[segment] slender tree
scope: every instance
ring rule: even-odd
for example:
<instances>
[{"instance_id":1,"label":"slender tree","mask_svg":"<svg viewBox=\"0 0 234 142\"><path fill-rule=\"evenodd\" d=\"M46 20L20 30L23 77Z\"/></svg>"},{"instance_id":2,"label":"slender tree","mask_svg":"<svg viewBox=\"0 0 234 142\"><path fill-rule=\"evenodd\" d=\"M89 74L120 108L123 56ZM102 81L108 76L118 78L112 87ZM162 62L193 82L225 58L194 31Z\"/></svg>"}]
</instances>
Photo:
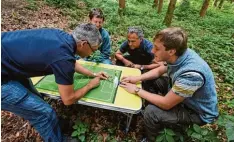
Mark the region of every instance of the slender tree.
<instances>
[{"instance_id":1,"label":"slender tree","mask_svg":"<svg viewBox=\"0 0 234 142\"><path fill-rule=\"evenodd\" d=\"M220 2L218 6L219 9L221 9L223 5L224 1L225 0L220 0Z\"/></svg>"},{"instance_id":2,"label":"slender tree","mask_svg":"<svg viewBox=\"0 0 234 142\"><path fill-rule=\"evenodd\" d=\"M213 6L216 7L217 7L217 4L219 0L215 0Z\"/></svg>"},{"instance_id":3,"label":"slender tree","mask_svg":"<svg viewBox=\"0 0 234 142\"><path fill-rule=\"evenodd\" d=\"M159 1L158 0L154 0L153 7L157 8L158 6Z\"/></svg>"},{"instance_id":4,"label":"slender tree","mask_svg":"<svg viewBox=\"0 0 234 142\"><path fill-rule=\"evenodd\" d=\"M159 0L158 7L158 13L162 13L161 12L163 5L163 0Z\"/></svg>"},{"instance_id":5,"label":"slender tree","mask_svg":"<svg viewBox=\"0 0 234 142\"><path fill-rule=\"evenodd\" d=\"M209 6L209 4L210 0L204 0L203 5L200 11L200 17L204 17Z\"/></svg>"},{"instance_id":6,"label":"slender tree","mask_svg":"<svg viewBox=\"0 0 234 142\"><path fill-rule=\"evenodd\" d=\"M168 28L171 24L171 20L172 22L173 14L175 9L176 1L178 0L170 0L170 1L166 15L163 22L167 25L165 26L168 26Z\"/></svg>"},{"instance_id":7,"label":"slender tree","mask_svg":"<svg viewBox=\"0 0 234 142\"><path fill-rule=\"evenodd\" d=\"M119 8L120 8L124 9L125 7L125 0L119 0Z\"/></svg>"}]
</instances>

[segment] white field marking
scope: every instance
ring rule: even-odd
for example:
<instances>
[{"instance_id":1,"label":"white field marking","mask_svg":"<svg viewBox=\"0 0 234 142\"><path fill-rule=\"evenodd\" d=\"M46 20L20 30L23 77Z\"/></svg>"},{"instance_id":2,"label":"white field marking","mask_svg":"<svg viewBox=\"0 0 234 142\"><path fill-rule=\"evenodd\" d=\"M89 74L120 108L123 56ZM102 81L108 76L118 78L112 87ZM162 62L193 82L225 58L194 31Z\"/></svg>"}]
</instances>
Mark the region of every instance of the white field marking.
<instances>
[{"instance_id":1,"label":"white field marking","mask_svg":"<svg viewBox=\"0 0 234 142\"><path fill-rule=\"evenodd\" d=\"M101 85L102 85L101 92L102 93L106 94L110 94L109 98L107 99L102 99L90 97L91 98L97 100L104 101L102 100L106 101L110 101L113 98L115 94L112 93L114 92L116 88L113 87L115 86L111 84L114 84L107 81L103 81ZM78 84L88 83L91 77L83 77L87 79L83 79L82 81L82 78L78 80L74 80L75 83L73 84L77 87L79 86ZM49 79L45 78L47 79L43 80L49 83L54 83L55 81L54 79L53 81L48 78ZM106 71L108 72L108 71L112 73L113 74L114 67L113 69L107 69L105 68ZM105 89L105 86L109 88L112 88L110 92L104 90L108 90L109 89ZM91 66L87 66L89 67L85 67L88 69L90 69ZM38 87L42 86L40 85L42 84L38 84ZM53 88L52 90L54 90Z\"/></svg>"},{"instance_id":2,"label":"white field marking","mask_svg":"<svg viewBox=\"0 0 234 142\"><path fill-rule=\"evenodd\" d=\"M109 98L104 100L105 101L109 101L113 99L112 98L115 96L114 92L116 88L113 87L112 83L111 83L108 81L106 81L104 80L101 85L102 85L102 87L100 91L102 92L100 93L109 94L110 94ZM113 74L113 69L105 69L105 71L110 72ZM109 89L104 89L107 88L105 87L112 88L111 91L104 91ZM98 100L99 100L103 101L103 99L96 98L90 97L91 98ZM109 82L109 86L108 84Z\"/></svg>"}]
</instances>

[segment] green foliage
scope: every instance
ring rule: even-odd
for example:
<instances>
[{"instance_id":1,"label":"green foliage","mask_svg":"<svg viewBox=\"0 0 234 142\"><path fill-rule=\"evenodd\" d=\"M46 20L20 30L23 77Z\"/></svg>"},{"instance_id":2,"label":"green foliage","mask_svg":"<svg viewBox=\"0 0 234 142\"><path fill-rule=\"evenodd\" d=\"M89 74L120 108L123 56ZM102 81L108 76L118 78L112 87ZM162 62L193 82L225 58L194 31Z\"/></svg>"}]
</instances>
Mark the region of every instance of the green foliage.
<instances>
[{"instance_id":1,"label":"green foliage","mask_svg":"<svg viewBox=\"0 0 234 142\"><path fill-rule=\"evenodd\" d=\"M165 128L164 129L164 130L158 133L160 133L159 137L158 135L156 139L155 141L158 142L175 142L175 139L176 135L173 130Z\"/></svg>"},{"instance_id":2,"label":"green foliage","mask_svg":"<svg viewBox=\"0 0 234 142\"><path fill-rule=\"evenodd\" d=\"M72 8L76 6L76 1L74 0L44 0L50 5L52 5L57 7L66 8Z\"/></svg>"},{"instance_id":3,"label":"green foliage","mask_svg":"<svg viewBox=\"0 0 234 142\"><path fill-rule=\"evenodd\" d=\"M28 6L27 4L26 8L32 10L36 10L34 11L38 10L38 8L37 4L35 0L27 0Z\"/></svg>"},{"instance_id":4,"label":"green foliage","mask_svg":"<svg viewBox=\"0 0 234 142\"><path fill-rule=\"evenodd\" d=\"M225 128L225 132L228 139L228 141L234 141L234 134L233 136L234 128L234 116L230 115L224 115L226 114L219 116L219 118L217 122L218 125ZM232 101L232 105L234 104Z\"/></svg>"},{"instance_id":5,"label":"green foliage","mask_svg":"<svg viewBox=\"0 0 234 142\"><path fill-rule=\"evenodd\" d=\"M232 109L234 109L234 99L230 100L229 100L226 102L227 106L228 107Z\"/></svg>"},{"instance_id":6,"label":"green foliage","mask_svg":"<svg viewBox=\"0 0 234 142\"><path fill-rule=\"evenodd\" d=\"M93 133L89 133L89 137L87 141L92 142L98 142L103 140L103 139L102 135L98 134L99 133L95 133L91 132Z\"/></svg>"},{"instance_id":7,"label":"green foliage","mask_svg":"<svg viewBox=\"0 0 234 142\"><path fill-rule=\"evenodd\" d=\"M95 51L92 55L91 53L90 58L87 59L87 61L92 61L98 63L100 63L102 60L102 58L100 50Z\"/></svg>"},{"instance_id":8,"label":"green foliage","mask_svg":"<svg viewBox=\"0 0 234 142\"><path fill-rule=\"evenodd\" d=\"M187 135L193 139L191 140L195 140L203 142L213 142L218 141L218 140L216 136L217 135L216 133L205 128L202 128L196 124L193 124L193 126L187 129Z\"/></svg>"},{"instance_id":9,"label":"green foliage","mask_svg":"<svg viewBox=\"0 0 234 142\"><path fill-rule=\"evenodd\" d=\"M77 119L74 126L73 127L74 130L72 134L72 137L77 137L81 142L85 142L86 140L86 135L87 135L89 130L89 126L85 123L82 122L78 119Z\"/></svg>"}]
</instances>

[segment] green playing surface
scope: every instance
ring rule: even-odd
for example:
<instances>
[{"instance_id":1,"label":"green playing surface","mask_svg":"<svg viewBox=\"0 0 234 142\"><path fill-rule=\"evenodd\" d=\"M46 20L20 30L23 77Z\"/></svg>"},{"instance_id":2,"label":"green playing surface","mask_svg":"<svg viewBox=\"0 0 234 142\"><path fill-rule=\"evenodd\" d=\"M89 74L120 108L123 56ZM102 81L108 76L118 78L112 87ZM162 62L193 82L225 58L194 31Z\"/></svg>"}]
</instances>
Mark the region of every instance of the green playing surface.
<instances>
[{"instance_id":1,"label":"green playing surface","mask_svg":"<svg viewBox=\"0 0 234 142\"><path fill-rule=\"evenodd\" d=\"M100 81L100 85L96 88L93 89L87 93L84 97L84 98L88 98L105 102L112 103L114 102L115 97L117 88L114 87L113 79L116 75L120 80L121 72L122 71L118 70L104 68L94 65L95 66L88 65L84 65L84 67L96 73L102 71L107 73L109 77L109 79L107 80L102 80ZM47 76L46 76L35 85L35 87L39 89L52 91L57 92L58 92L58 85L56 84L54 75L49 75ZM88 77L81 74L75 73L74 76L74 88L75 90L83 87L92 79L92 77Z\"/></svg>"}]
</instances>

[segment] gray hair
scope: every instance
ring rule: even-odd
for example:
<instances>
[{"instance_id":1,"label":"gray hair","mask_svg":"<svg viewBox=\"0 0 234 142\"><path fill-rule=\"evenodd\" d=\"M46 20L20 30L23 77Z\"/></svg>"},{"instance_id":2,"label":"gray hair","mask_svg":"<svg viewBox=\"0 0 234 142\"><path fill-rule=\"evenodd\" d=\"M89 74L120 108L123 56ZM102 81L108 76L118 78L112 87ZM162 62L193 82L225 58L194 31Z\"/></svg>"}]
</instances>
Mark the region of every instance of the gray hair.
<instances>
[{"instance_id":1,"label":"gray hair","mask_svg":"<svg viewBox=\"0 0 234 142\"><path fill-rule=\"evenodd\" d=\"M129 27L128 30L128 34L131 33L131 34L134 33L140 38L143 38L144 36L143 30L139 27Z\"/></svg>"},{"instance_id":2,"label":"gray hair","mask_svg":"<svg viewBox=\"0 0 234 142\"><path fill-rule=\"evenodd\" d=\"M79 42L83 40L89 41L87 42L92 46L97 46L101 44L102 42L102 38L99 31L96 27L96 26L90 23L84 24L84 23L79 25L73 30L72 35L76 42Z\"/></svg>"}]
</instances>

